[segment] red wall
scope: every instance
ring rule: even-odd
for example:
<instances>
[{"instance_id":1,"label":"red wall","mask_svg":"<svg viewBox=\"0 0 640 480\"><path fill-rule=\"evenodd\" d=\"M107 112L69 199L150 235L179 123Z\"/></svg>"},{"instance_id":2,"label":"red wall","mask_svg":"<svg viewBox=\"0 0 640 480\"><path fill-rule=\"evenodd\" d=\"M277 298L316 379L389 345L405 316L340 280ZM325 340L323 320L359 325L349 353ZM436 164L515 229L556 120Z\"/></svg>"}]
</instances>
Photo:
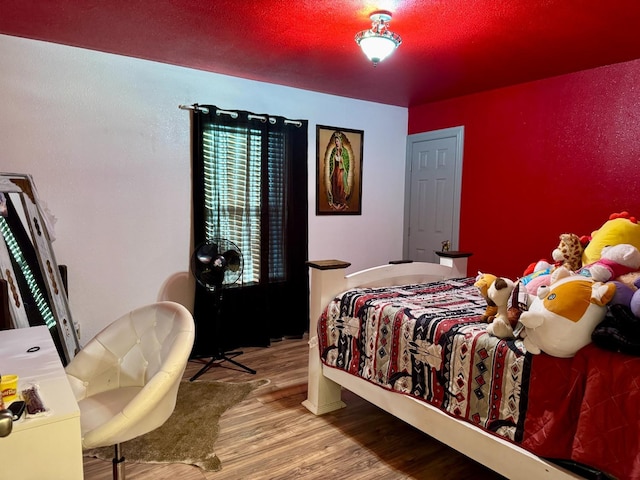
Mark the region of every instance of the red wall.
<instances>
[{"instance_id":1,"label":"red wall","mask_svg":"<svg viewBox=\"0 0 640 480\"><path fill-rule=\"evenodd\" d=\"M619 64L415 107L409 109L409 135L460 125L464 126L464 141L460 238L459 250L473 251L468 272L473 275L478 270L516 279L530 263L543 258L549 259L561 233L589 234L607 220L610 213L626 210L640 219L640 60Z\"/></svg>"}]
</instances>

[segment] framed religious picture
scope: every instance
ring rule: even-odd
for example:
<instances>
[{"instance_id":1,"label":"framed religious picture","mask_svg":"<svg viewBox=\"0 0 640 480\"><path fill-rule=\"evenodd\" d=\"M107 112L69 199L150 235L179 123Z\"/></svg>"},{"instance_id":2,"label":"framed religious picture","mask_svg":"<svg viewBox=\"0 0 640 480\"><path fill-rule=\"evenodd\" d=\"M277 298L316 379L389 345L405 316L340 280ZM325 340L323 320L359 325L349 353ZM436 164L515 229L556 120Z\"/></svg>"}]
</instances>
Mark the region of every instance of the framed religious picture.
<instances>
[{"instance_id":1,"label":"framed religious picture","mask_svg":"<svg viewBox=\"0 0 640 480\"><path fill-rule=\"evenodd\" d=\"M317 143L316 182L316 215L360 215L362 203L362 177L363 143L364 132L360 130L317 125L316 139Z\"/></svg>"}]
</instances>

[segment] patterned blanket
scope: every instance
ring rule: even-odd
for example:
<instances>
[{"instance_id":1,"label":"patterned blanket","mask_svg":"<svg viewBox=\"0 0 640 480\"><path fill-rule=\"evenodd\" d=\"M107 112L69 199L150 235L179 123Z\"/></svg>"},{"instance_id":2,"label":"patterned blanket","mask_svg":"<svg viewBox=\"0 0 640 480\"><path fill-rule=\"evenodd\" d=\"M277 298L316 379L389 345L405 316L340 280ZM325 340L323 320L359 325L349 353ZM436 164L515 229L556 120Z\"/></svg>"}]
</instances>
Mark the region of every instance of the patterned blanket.
<instances>
[{"instance_id":1,"label":"patterned blanket","mask_svg":"<svg viewBox=\"0 0 640 480\"><path fill-rule=\"evenodd\" d=\"M323 363L363 378L384 388L422 399L455 417L463 419L514 442L522 441L531 356L526 355L521 341L501 340L486 333L486 323L479 320L487 304L473 285L475 279L470 277L431 283L380 288L359 288L343 293L327 306L319 322L318 335Z\"/></svg>"},{"instance_id":2,"label":"patterned blanket","mask_svg":"<svg viewBox=\"0 0 640 480\"><path fill-rule=\"evenodd\" d=\"M592 475L591 467L621 480L640 480L640 357L600 349L593 343L583 348L572 359L526 353L521 340L501 340L486 333L486 324L479 320L487 305L473 284L474 277L432 283L383 288L358 288L339 295L324 310L318 324L318 340L323 363L367 380L383 388L424 400L452 416L467 421L508 440L540 456L557 461L589 478L609 478Z\"/></svg>"}]
</instances>

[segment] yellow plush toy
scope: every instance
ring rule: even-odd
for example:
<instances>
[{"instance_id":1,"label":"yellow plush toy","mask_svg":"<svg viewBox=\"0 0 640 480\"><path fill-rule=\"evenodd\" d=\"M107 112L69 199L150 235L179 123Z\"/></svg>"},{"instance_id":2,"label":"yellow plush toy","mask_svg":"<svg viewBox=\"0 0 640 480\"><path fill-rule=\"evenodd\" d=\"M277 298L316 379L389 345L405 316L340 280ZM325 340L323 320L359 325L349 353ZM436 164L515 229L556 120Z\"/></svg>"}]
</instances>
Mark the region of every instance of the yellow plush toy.
<instances>
[{"instance_id":1,"label":"yellow plush toy","mask_svg":"<svg viewBox=\"0 0 640 480\"><path fill-rule=\"evenodd\" d=\"M630 244L640 250L640 225L635 217L630 216L628 212L610 214L609 220L602 225L598 230L592 232L590 241L583 252L582 259L582 265L589 265L594 263L601 258L601 253L604 247L622 244Z\"/></svg>"},{"instance_id":2,"label":"yellow plush toy","mask_svg":"<svg viewBox=\"0 0 640 480\"><path fill-rule=\"evenodd\" d=\"M496 276L491 274L485 274L478 272L474 286L479 290L481 295L487 302L487 306L482 317L482 321L492 321L498 311L496 304L490 299L488 294L489 288L496 280Z\"/></svg>"}]
</instances>

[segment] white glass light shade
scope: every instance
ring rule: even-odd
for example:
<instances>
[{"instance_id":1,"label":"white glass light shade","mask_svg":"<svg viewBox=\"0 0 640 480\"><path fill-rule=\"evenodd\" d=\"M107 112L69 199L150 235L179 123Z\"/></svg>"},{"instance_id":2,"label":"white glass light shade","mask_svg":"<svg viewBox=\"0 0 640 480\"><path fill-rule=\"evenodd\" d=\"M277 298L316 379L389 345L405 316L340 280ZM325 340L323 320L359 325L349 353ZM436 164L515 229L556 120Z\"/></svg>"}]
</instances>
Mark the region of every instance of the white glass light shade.
<instances>
[{"instance_id":1,"label":"white glass light shade","mask_svg":"<svg viewBox=\"0 0 640 480\"><path fill-rule=\"evenodd\" d=\"M398 45L390 38L385 36L380 36L367 30L368 35L362 37L358 43L367 57L375 64L383 60L393 52Z\"/></svg>"},{"instance_id":2,"label":"white glass light shade","mask_svg":"<svg viewBox=\"0 0 640 480\"><path fill-rule=\"evenodd\" d=\"M391 13L383 11L378 11L371 15L372 25L371 29L362 31L356 34L355 41L361 48L367 57L373 62L374 66L392 53L402 42L401 37L388 29L389 23L391 19Z\"/></svg>"}]
</instances>

